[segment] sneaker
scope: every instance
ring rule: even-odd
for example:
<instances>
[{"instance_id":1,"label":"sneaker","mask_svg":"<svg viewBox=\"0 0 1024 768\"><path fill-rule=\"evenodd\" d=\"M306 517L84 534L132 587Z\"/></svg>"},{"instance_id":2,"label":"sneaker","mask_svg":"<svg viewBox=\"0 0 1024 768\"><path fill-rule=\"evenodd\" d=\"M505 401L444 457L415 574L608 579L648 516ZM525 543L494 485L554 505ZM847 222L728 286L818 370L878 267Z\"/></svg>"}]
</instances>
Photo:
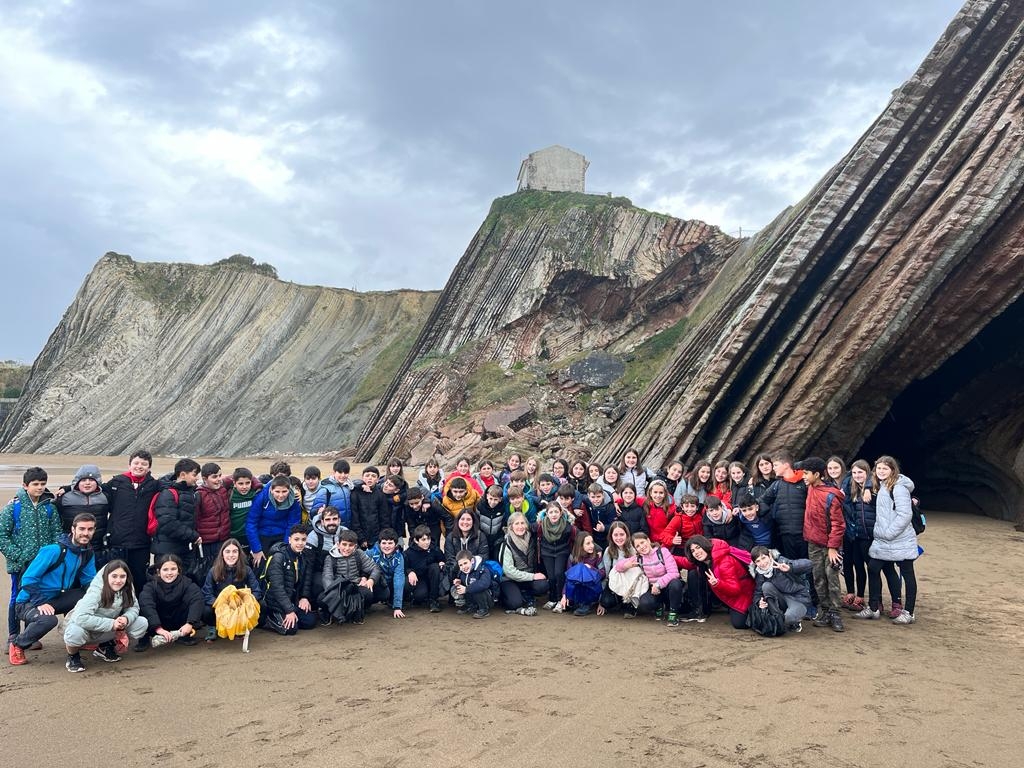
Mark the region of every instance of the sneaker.
<instances>
[{"instance_id":1,"label":"sneaker","mask_svg":"<svg viewBox=\"0 0 1024 768\"><path fill-rule=\"evenodd\" d=\"M478 609L472 614L472 618L477 619L483 619L489 616L490 614L489 610L483 609Z\"/></svg>"},{"instance_id":2,"label":"sneaker","mask_svg":"<svg viewBox=\"0 0 1024 768\"><path fill-rule=\"evenodd\" d=\"M428 609L430 613L438 613L442 611L442 608L438 600L433 600L429 602L429 607Z\"/></svg>"},{"instance_id":3,"label":"sneaker","mask_svg":"<svg viewBox=\"0 0 1024 768\"><path fill-rule=\"evenodd\" d=\"M520 614L526 616L537 616L537 610L535 606L530 605L530 606L521 607L516 612Z\"/></svg>"},{"instance_id":4,"label":"sneaker","mask_svg":"<svg viewBox=\"0 0 1024 768\"><path fill-rule=\"evenodd\" d=\"M86 668L81 658L80 653L73 654L68 654L65 665L66 669L70 672L77 673L84 672Z\"/></svg>"},{"instance_id":5,"label":"sneaker","mask_svg":"<svg viewBox=\"0 0 1024 768\"><path fill-rule=\"evenodd\" d=\"M11 664L16 666L28 663L28 660L25 654L25 650L13 642L11 642L9 646L9 660Z\"/></svg>"},{"instance_id":6,"label":"sneaker","mask_svg":"<svg viewBox=\"0 0 1024 768\"><path fill-rule=\"evenodd\" d=\"M574 616L585 616L589 614L591 610L589 605L581 605L575 608L573 612Z\"/></svg>"},{"instance_id":7,"label":"sneaker","mask_svg":"<svg viewBox=\"0 0 1024 768\"><path fill-rule=\"evenodd\" d=\"M676 612L670 611L667 615L667 619L666 626L670 628L674 628L679 626L679 621Z\"/></svg>"},{"instance_id":8,"label":"sneaker","mask_svg":"<svg viewBox=\"0 0 1024 768\"><path fill-rule=\"evenodd\" d=\"M464 615L470 613L471 609L465 605L461 605L463 606L458 606L456 611L457 615Z\"/></svg>"},{"instance_id":9,"label":"sneaker","mask_svg":"<svg viewBox=\"0 0 1024 768\"><path fill-rule=\"evenodd\" d=\"M846 593L842 599L842 606L850 610L853 610L854 602L856 598L853 593Z\"/></svg>"},{"instance_id":10,"label":"sneaker","mask_svg":"<svg viewBox=\"0 0 1024 768\"><path fill-rule=\"evenodd\" d=\"M796 624L787 625L787 632L798 633L802 632L802 623L800 622L794 623Z\"/></svg>"},{"instance_id":11,"label":"sneaker","mask_svg":"<svg viewBox=\"0 0 1024 768\"><path fill-rule=\"evenodd\" d=\"M126 652L130 644L130 639L126 631L120 630L115 633L114 646L115 650L120 654Z\"/></svg>"},{"instance_id":12,"label":"sneaker","mask_svg":"<svg viewBox=\"0 0 1024 768\"><path fill-rule=\"evenodd\" d=\"M36 651L42 650L43 646L40 641L36 641L31 644L27 650Z\"/></svg>"},{"instance_id":13,"label":"sneaker","mask_svg":"<svg viewBox=\"0 0 1024 768\"><path fill-rule=\"evenodd\" d=\"M844 632L845 628L839 611L831 611L829 614L829 626L836 632Z\"/></svg>"},{"instance_id":14,"label":"sneaker","mask_svg":"<svg viewBox=\"0 0 1024 768\"><path fill-rule=\"evenodd\" d=\"M866 607L854 615L854 618L871 620L880 618L880 610L873 610L868 607Z\"/></svg>"},{"instance_id":15,"label":"sneaker","mask_svg":"<svg viewBox=\"0 0 1024 768\"><path fill-rule=\"evenodd\" d=\"M812 622L815 627L826 627L831 625L830 617L830 612L824 609L819 609Z\"/></svg>"},{"instance_id":16,"label":"sneaker","mask_svg":"<svg viewBox=\"0 0 1024 768\"><path fill-rule=\"evenodd\" d=\"M552 610L553 613L562 613L565 611L565 607L560 603L556 603Z\"/></svg>"},{"instance_id":17,"label":"sneaker","mask_svg":"<svg viewBox=\"0 0 1024 768\"><path fill-rule=\"evenodd\" d=\"M543 605L543 609L546 610L552 610L556 607L557 603L553 601L548 601Z\"/></svg>"},{"instance_id":18,"label":"sneaker","mask_svg":"<svg viewBox=\"0 0 1024 768\"><path fill-rule=\"evenodd\" d=\"M144 636L138 640L136 645L134 649L135 652L142 652L146 651L151 648L152 642L150 636Z\"/></svg>"},{"instance_id":19,"label":"sneaker","mask_svg":"<svg viewBox=\"0 0 1024 768\"><path fill-rule=\"evenodd\" d=\"M899 602L893 602L888 616L892 619L898 618L903 612L903 605Z\"/></svg>"},{"instance_id":20,"label":"sneaker","mask_svg":"<svg viewBox=\"0 0 1024 768\"><path fill-rule=\"evenodd\" d=\"M100 644L93 653L93 656L109 663L119 662L121 659L116 650L112 641Z\"/></svg>"},{"instance_id":21,"label":"sneaker","mask_svg":"<svg viewBox=\"0 0 1024 768\"><path fill-rule=\"evenodd\" d=\"M657 608L654 615L656 621L661 621L663 617L664 613L664 608Z\"/></svg>"},{"instance_id":22,"label":"sneaker","mask_svg":"<svg viewBox=\"0 0 1024 768\"><path fill-rule=\"evenodd\" d=\"M180 645L187 646L195 646L199 642L196 636L196 632L194 631L189 635L182 636L177 641Z\"/></svg>"},{"instance_id":23,"label":"sneaker","mask_svg":"<svg viewBox=\"0 0 1024 768\"><path fill-rule=\"evenodd\" d=\"M318 616L319 626L330 626L333 622L333 617L330 612L326 611L319 611Z\"/></svg>"},{"instance_id":24,"label":"sneaker","mask_svg":"<svg viewBox=\"0 0 1024 768\"><path fill-rule=\"evenodd\" d=\"M898 616L892 619L892 624L903 625L909 625L915 623L915 615L903 609Z\"/></svg>"},{"instance_id":25,"label":"sneaker","mask_svg":"<svg viewBox=\"0 0 1024 768\"><path fill-rule=\"evenodd\" d=\"M207 628L207 630L205 638L205 642L210 643L214 642L218 639L217 628L212 626Z\"/></svg>"},{"instance_id":26,"label":"sneaker","mask_svg":"<svg viewBox=\"0 0 1024 768\"><path fill-rule=\"evenodd\" d=\"M852 605L848 606L848 609L854 612L858 612L866 607L866 600L862 597L855 597Z\"/></svg>"},{"instance_id":27,"label":"sneaker","mask_svg":"<svg viewBox=\"0 0 1024 768\"><path fill-rule=\"evenodd\" d=\"M681 622L689 622L706 623L706 616L701 613L694 612L683 614L678 617Z\"/></svg>"},{"instance_id":28,"label":"sneaker","mask_svg":"<svg viewBox=\"0 0 1024 768\"><path fill-rule=\"evenodd\" d=\"M623 619L634 619L637 615L635 610L627 610L629 609L623 611Z\"/></svg>"}]
</instances>

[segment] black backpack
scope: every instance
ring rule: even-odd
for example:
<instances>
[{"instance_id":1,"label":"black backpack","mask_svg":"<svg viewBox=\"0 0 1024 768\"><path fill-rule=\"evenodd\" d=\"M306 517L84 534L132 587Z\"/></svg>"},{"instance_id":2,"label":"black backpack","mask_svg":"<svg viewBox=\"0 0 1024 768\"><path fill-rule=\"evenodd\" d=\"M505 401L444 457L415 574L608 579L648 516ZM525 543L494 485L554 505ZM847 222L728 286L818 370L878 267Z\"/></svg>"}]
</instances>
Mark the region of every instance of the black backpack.
<instances>
[{"instance_id":1,"label":"black backpack","mask_svg":"<svg viewBox=\"0 0 1024 768\"><path fill-rule=\"evenodd\" d=\"M926 519L921 510L918 498L911 496L912 510L911 524L916 535L922 534L926 528Z\"/></svg>"},{"instance_id":2,"label":"black backpack","mask_svg":"<svg viewBox=\"0 0 1024 768\"><path fill-rule=\"evenodd\" d=\"M763 636L770 637L776 637L786 634L785 615L777 599L773 595L765 598L768 607L761 609L756 602L752 603L748 612L748 622L752 630Z\"/></svg>"}]
</instances>

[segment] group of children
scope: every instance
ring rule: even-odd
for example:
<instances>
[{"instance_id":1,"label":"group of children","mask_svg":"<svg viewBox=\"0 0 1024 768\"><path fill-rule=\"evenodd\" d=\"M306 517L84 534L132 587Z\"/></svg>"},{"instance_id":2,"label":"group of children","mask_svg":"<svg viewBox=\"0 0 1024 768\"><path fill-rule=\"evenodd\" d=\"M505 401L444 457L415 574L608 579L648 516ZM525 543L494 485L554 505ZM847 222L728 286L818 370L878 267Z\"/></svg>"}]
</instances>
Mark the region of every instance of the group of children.
<instances>
[{"instance_id":1,"label":"group of children","mask_svg":"<svg viewBox=\"0 0 1024 768\"><path fill-rule=\"evenodd\" d=\"M539 606L555 613L653 615L670 627L704 620L717 607L727 611L732 626L772 635L801 630L803 619L843 632L842 608L863 619L880 619L883 574L891 596L889 616L896 625L915 622L917 544L911 483L891 456L853 463L849 473L839 457L805 459L797 465L786 451L756 456L752 473L741 462L699 462L688 473L679 461L652 472L632 449L612 467L558 458L543 472L537 459L511 454L500 468L485 459L475 469L463 458L447 473L431 460L411 484L401 461L389 460L384 473L369 465L353 481L347 461L337 460L327 478L313 465L298 479L286 462L276 462L260 477L241 467L226 478L217 464L180 459L167 477L153 478L147 451L131 454L128 471L104 483L97 466L83 465L69 485L50 493L44 469L27 469L22 488L0 514L0 547L13 583L9 611L9 660L19 666L64 613L68 670L82 671L81 649L92 646L95 657L114 663L134 639L136 652L172 643L195 644L202 625L208 642L217 640L219 598L229 590L247 599L254 623L284 635L335 623L362 623L370 606L380 602L399 620L415 604L437 613L446 606L481 620L498 604L509 614L535 616Z\"/></svg>"}]
</instances>

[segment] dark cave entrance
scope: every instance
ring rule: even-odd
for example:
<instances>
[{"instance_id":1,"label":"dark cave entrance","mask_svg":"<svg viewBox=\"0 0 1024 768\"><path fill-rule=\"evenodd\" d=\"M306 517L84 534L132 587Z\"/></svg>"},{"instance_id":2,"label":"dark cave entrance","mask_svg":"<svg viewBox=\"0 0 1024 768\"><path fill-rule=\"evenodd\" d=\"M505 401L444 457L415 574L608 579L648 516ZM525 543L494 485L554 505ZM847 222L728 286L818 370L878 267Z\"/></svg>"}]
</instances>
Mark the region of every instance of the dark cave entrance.
<instances>
[{"instance_id":1,"label":"dark cave entrance","mask_svg":"<svg viewBox=\"0 0 1024 768\"><path fill-rule=\"evenodd\" d=\"M1013 470L1013 461L1024 439L1024 297L1020 297L927 378L912 382L895 400L890 409L856 453L872 461L885 452L896 457L905 473L915 481L918 494L926 507L983 514L1014 521L1024 497L1021 479Z\"/></svg>"}]
</instances>

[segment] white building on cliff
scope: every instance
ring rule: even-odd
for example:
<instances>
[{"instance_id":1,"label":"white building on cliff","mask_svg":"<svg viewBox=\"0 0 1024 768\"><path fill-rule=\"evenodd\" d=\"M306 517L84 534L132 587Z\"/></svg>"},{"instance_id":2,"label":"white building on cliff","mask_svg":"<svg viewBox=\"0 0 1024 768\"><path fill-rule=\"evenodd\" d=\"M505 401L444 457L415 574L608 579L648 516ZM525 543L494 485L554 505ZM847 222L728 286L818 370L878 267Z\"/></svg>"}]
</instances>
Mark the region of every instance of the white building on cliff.
<instances>
[{"instance_id":1,"label":"white building on cliff","mask_svg":"<svg viewBox=\"0 0 1024 768\"><path fill-rule=\"evenodd\" d=\"M522 161L518 176L518 191L529 189L566 192L585 192L585 175L589 163L583 155L559 145L553 145L544 149L531 153Z\"/></svg>"}]
</instances>

